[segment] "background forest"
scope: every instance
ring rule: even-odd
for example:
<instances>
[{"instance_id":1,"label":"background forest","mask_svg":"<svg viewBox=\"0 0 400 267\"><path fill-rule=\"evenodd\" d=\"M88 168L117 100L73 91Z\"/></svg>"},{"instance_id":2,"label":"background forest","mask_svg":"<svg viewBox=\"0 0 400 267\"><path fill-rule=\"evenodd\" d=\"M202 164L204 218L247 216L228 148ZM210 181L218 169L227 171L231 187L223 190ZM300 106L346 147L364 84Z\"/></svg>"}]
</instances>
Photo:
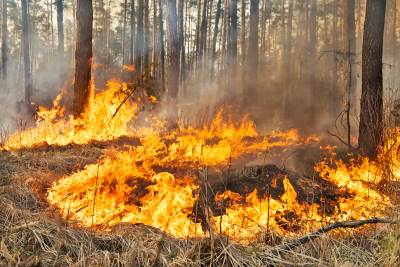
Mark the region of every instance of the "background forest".
<instances>
[{"instance_id":1,"label":"background forest","mask_svg":"<svg viewBox=\"0 0 400 267\"><path fill-rule=\"evenodd\" d=\"M292 0L177 0L175 10L168 9L166 1L158 0L93 0L94 79L97 90L104 88L107 81L114 78L132 82L141 73L145 73L145 91L160 98L167 91L170 96L177 98L180 108L192 111L226 102L238 104L243 111L252 114L254 119L268 128L295 127L316 133L336 126L339 135L345 135L348 125L345 113L349 110L350 125L357 130L361 85L361 47L366 1L362 0ZM16 102L24 99L23 35L26 35L30 58L29 62L32 82L31 102L49 105L63 87L70 88L73 82L74 56L76 29L76 0L27 0L27 28L24 32L22 1L2 0L2 64L1 101L7 108L1 110L14 116L1 116L3 128L14 126L19 108ZM397 7L398 1L388 0L386 18L384 58L384 83L385 93L393 103L399 83L396 79L399 43ZM166 89L166 81L169 67L179 76L179 85L173 86L176 90ZM176 27L178 35L173 41L169 42L170 29Z\"/></svg>"}]
</instances>

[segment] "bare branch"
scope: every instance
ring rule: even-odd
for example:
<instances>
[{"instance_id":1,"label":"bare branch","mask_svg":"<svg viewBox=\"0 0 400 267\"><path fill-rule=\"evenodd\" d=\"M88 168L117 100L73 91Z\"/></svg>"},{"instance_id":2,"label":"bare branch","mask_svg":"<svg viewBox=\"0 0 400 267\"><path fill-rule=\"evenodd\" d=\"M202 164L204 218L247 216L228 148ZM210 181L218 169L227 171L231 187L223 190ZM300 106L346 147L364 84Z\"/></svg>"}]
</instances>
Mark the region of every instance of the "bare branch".
<instances>
[{"instance_id":1,"label":"bare branch","mask_svg":"<svg viewBox=\"0 0 400 267\"><path fill-rule=\"evenodd\" d=\"M355 228L360 227L364 225L381 223L388 224L398 224L399 222L395 220L380 218L371 218L371 219L351 221L337 222L323 227L314 232L308 234L297 239L289 241L283 244L273 247L272 250L280 251L285 250L290 250L297 247L305 244L319 237L323 234L338 228Z\"/></svg>"}]
</instances>

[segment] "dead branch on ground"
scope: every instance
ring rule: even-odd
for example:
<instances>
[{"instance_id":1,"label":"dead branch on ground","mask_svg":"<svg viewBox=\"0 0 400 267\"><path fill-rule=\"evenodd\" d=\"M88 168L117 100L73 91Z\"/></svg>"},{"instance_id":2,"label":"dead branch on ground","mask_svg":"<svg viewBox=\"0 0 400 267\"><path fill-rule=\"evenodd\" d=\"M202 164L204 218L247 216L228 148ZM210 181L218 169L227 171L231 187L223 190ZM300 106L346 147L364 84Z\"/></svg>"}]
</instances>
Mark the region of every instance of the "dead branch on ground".
<instances>
[{"instance_id":1,"label":"dead branch on ground","mask_svg":"<svg viewBox=\"0 0 400 267\"><path fill-rule=\"evenodd\" d=\"M380 218L371 218L371 219L351 221L337 222L323 227L314 232L308 234L301 237L297 239L291 240L283 244L271 248L275 251L281 251L290 250L314 240L319 237L323 234L338 228L355 228L370 224L384 223L385 224L398 224L399 222L395 220Z\"/></svg>"}]
</instances>

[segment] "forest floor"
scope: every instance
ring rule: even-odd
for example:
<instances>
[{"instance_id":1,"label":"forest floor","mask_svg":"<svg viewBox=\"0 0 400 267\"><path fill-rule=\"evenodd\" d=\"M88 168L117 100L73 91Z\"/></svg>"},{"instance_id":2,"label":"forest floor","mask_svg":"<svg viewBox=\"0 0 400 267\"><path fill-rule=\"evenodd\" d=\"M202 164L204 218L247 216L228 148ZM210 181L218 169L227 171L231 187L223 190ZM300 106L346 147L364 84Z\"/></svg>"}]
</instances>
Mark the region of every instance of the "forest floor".
<instances>
[{"instance_id":1,"label":"forest floor","mask_svg":"<svg viewBox=\"0 0 400 267\"><path fill-rule=\"evenodd\" d=\"M103 144L73 145L61 147L50 147L46 146L12 152L6 151L0 152L0 266L172 266L400 266L400 226L379 224L364 227L360 230L344 229L333 231L294 249L286 250L274 250L274 245L284 242L283 238L273 237L248 245L237 244L222 236L217 237L212 241L206 238L177 239L165 234L159 230L145 225L119 224L110 232L101 232L75 227L58 216L57 211L48 206L45 199L46 191L54 181L83 167L88 164L96 162L106 148Z\"/></svg>"}]
</instances>

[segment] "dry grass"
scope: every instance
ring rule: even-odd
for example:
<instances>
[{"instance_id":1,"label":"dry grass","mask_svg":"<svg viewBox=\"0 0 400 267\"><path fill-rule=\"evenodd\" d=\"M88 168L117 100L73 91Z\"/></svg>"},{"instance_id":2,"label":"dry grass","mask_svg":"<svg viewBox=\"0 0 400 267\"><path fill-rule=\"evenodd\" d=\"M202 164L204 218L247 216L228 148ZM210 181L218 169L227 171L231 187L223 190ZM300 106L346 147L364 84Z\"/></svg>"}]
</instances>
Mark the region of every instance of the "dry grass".
<instances>
[{"instance_id":1,"label":"dry grass","mask_svg":"<svg viewBox=\"0 0 400 267\"><path fill-rule=\"evenodd\" d=\"M211 239L189 239L185 240L173 238L154 228L142 225L122 224L115 227L111 233L101 233L66 225L66 222L57 217L57 212L51 210L40 196L45 196L45 189L56 179L98 159L103 153L101 148L94 146L70 147L56 149L39 149L28 151L19 151L14 153L0 152L0 266L210 266L400 266L400 228L391 226L371 226L367 234L351 230L341 230L331 234L327 234L310 243L290 251L277 251L271 249L271 244L280 240L272 242L270 237L260 237L260 241L248 246L232 243L224 237L216 237L211 245Z\"/></svg>"}]
</instances>

